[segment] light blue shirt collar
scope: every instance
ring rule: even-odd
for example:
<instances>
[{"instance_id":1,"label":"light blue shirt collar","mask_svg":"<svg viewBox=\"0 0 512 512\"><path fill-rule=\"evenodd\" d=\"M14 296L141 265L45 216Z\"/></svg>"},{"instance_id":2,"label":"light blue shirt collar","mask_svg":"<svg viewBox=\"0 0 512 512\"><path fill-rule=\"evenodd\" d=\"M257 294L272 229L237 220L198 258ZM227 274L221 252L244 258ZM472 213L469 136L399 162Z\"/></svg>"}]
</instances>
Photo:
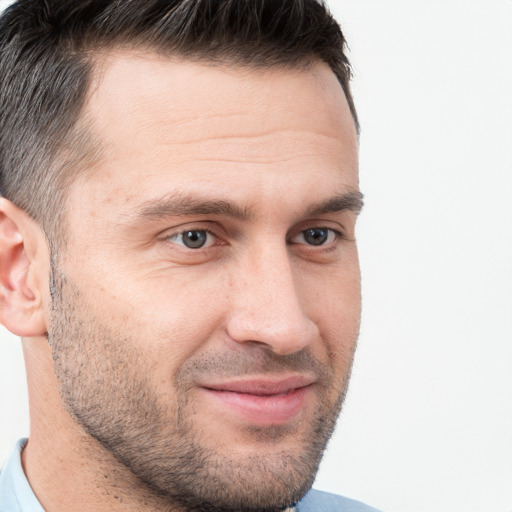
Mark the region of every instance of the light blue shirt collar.
<instances>
[{"instance_id":1,"label":"light blue shirt collar","mask_svg":"<svg viewBox=\"0 0 512 512\"><path fill-rule=\"evenodd\" d=\"M44 512L44 510L38 501L24 473L21 462L21 453L28 439L24 438L18 441L6 462L0 474L0 512Z\"/></svg>"}]
</instances>

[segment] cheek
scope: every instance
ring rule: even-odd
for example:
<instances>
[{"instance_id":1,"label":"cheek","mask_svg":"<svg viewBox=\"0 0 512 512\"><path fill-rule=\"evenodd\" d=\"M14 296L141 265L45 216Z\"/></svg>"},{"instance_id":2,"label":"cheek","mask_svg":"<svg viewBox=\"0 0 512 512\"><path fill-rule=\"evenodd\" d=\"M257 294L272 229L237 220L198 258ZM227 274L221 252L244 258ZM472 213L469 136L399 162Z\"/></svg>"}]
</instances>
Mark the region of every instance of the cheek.
<instances>
[{"instance_id":1,"label":"cheek","mask_svg":"<svg viewBox=\"0 0 512 512\"><path fill-rule=\"evenodd\" d=\"M303 271L300 275L300 291L303 301L310 317L315 320L318 324L326 327L333 326L343 331L350 330L351 325L358 325L361 311L361 281L357 255L353 254L350 258L346 258L341 264L328 268L322 268L315 272L307 273Z\"/></svg>"},{"instance_id":2,"label":"cheek","mask_svg":"<svg viewBox=\"0 0 512 512\"><path fill-rule=\"evenodd\" d=\"M344 265L327 273L310 277L302 281L303 293L308 315L316 324L319 328L320 336L328 353L329 364L340 372L345 372L350 364L352 359L359 332L361 312L361 288L359 268L356 257L348 264L346 260Z\"/></svg>"},{"instance_id":3,"label":"cheek","mask_svg":"<svg viewBox=\"0 0 512 512\"><path fill-rule=\"evenodd\" d=\"M113 301L118 321L130 326L132 330L131 337L136 337L141 345L141 350L152 354L156 361L166 361L177 367L205 346L215 335L218 330L222 328L225 315L226 301L222 293L224 280L218 273L180 272L169 272L168 275L141 277L130 281L125 288L126 292L122 300Z\"/></svg>"}]
</instances>

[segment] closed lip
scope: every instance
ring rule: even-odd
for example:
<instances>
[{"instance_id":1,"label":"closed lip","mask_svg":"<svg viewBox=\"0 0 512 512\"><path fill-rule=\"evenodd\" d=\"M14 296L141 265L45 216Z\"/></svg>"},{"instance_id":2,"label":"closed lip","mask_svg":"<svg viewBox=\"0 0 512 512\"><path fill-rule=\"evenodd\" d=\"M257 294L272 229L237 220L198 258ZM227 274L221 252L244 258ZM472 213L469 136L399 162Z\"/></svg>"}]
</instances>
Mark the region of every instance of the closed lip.
<instances>
[{"instance_id":1,"label":"closed lip","mask_svg":"<svg viewBox=\"0 0 512 512\"><path fill-rule=\"evenodd\" d=\"M259 426L271 426L282 425L294 420L304 411L311 399L310 391L316 380L310 376L297 374L285 376L250 376L243 378L226 379L222 381L203 383L200 388L207 394L209 402L214 404L216 414L220 413L223 418L225 413L229 416L233 415L245 422Z\"/></svg>"},{"instance_id":2,"label":"closed lip","mask_svg":"<svg viewBox=\"0 0 512 512\"><path fill-rule=\"evenodd\" d=\"M246 377L242 379L236 379L219 382L205 383L200 384L201 387L214 391L222 391L260 396L271 396L287 394L294 390L306 387L313 384L317 381L313 376L303 375L293 375L285 377Z\"/></svg>"}]
</instances>

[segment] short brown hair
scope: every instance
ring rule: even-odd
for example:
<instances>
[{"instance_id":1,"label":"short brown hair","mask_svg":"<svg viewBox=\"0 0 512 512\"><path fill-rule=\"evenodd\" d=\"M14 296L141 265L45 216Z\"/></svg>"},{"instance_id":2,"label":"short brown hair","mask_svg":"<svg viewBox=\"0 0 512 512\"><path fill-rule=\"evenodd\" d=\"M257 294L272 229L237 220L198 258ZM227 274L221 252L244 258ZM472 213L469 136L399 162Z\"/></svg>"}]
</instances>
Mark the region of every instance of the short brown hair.
<instances>
[{"instance_id":1,"label":"short brown hair","mask_svg":"<svg viewBox=\"0 0 512 512\"><path fill-rule=\"evenodd\" d=\"M95 54L118 47L149 49L198 61L212 61L253 67L302 66L314 59L325 61L336 75L344 91L357 129L358 123L349 85L351 70L345 51L346 43L340 28L321 0L19 0L7 9L0 21L0 193L25 211L41 224L49 237L58 228L65 198L66 187L82 164L87 162L93 146L80 120L91 78Z\"/></svg>"}]
</instances>

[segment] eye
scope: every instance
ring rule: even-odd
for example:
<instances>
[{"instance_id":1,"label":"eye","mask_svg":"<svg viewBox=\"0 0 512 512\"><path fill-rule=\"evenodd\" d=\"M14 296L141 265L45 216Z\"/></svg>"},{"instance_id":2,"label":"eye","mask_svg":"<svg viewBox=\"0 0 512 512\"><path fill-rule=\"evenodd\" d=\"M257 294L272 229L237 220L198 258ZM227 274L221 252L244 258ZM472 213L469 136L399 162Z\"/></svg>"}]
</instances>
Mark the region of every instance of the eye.
<instances>
[{"instance_id":1,"label":"eye","mask_svg":"<svg viewBox=\"0 0 512 512\"><path fill-rule=\"evenodd\" d=\"M311 245L312 246L320 246L332 242L337 238L338 234L334 230L327 228L320 227L318 228L312 228L302 231L293 238L292 241L294 243Z\"/></svg>"},{"instance_id":2,"label":"eye","mask_svg":"<svg viewBox=\"0 0 512 512\"><path fill-rule=\"evenodd\" d=\"M169 241L190 249L198 249L210 246L215 243L215 236L207 230L201 229L194 229L190 230L187 230L173 235L168 238Z\"/></svg>"}]
</instances>

